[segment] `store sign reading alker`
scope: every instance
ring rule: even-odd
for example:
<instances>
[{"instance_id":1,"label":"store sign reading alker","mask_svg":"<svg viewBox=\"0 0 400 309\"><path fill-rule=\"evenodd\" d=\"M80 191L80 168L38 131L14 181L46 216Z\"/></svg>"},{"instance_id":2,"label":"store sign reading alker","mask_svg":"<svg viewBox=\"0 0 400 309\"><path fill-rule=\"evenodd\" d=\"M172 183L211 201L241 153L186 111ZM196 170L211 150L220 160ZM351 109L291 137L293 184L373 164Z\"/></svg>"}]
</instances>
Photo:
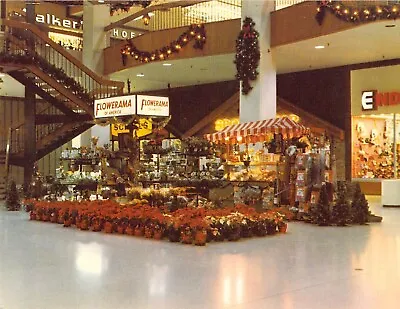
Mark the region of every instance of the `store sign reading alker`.
<instances>
[{"instance_id":1,"label":"store sign reading alker","mask_svg":"<svg viewBox=\"0 0 400 309\"><path fill-rule=\"evenodd\" d=\"M400 92L379 92L375 90L368 90L362 92L361 100L362 106L362 110L365 111L370 111L377 110L379 107L386 106L400 105Z\"/></svg>"}]
</instances>

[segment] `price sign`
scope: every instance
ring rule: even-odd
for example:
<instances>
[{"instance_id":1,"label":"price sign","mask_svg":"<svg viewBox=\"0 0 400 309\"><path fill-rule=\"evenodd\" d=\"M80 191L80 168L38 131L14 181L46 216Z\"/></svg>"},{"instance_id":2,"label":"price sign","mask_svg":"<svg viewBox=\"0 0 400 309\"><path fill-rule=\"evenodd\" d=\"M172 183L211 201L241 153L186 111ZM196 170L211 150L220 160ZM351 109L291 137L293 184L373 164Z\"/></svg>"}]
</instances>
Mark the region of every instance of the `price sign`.
<instances>
[{"instance_id":1,"label":"price sign","mask_svg":"<svg viewBox=\"0 0 400 309\"><path fill-rule=\"evenodd\" d=\"M148 135L152 133L152 121L148 119L144 118L141 118L139 121L139 127L136 132L137 136L138 137L142 137Z\"/></svg>"},{"instance_id":2,"label":"price sign","mask_svg":"<svg viewBox=\"0 0 400 309\"><path fill-rule=\"evenodd\" d=\"M123 133L129 133L129 131L126 127L125 124L117 123L113 124L111 124L111 135L114 136L118 136L118 134Z\"/></svg>"}]
</instances>

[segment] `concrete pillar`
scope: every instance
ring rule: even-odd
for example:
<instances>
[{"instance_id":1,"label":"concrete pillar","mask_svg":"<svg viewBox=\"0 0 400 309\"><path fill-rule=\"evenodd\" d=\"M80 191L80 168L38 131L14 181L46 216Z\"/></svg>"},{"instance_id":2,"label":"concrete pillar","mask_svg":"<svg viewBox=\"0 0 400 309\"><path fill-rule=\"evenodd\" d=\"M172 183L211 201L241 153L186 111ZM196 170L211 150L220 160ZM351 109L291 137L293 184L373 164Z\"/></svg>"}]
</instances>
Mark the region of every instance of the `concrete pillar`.
<instances>
[{"instance_id":1,"label":"concrete pillar","mask_svg":"<svg viewBox=\"0 0 400 309\"><path fill-rule=\"evenodd\" d=\"M267 119L276 117L276 70L271 51L270 44L270 13L275 10L275 1L267 0L242 0L242 18L251 17L255 23L255 29L260 33L259 41L261 56L259 67L258 69L259 73L257 80L250 82L253 88L246 96L241 93L240 100L240 122L246 122Z\"/></svg>"},{"instance_id":2,"label":"concrete pillar","mask_svg":"<svg viewBox=\"0 0 400 309\"><path fill-rule=\"evenodd\" d=\"M107 26L111 23L110 10L109 5L103 4L98 4L92 1L84 0L83 23L83 64L101 76L103 75L103 50L110 45L110 41L109 34L103 30ZM95 126L81 134L81 146L90 146L92 136L99 136L99 146L102 146L105 142L109 143L110 137L110 131L109 127L103 127Z\"/></svg>"}]
</instances>

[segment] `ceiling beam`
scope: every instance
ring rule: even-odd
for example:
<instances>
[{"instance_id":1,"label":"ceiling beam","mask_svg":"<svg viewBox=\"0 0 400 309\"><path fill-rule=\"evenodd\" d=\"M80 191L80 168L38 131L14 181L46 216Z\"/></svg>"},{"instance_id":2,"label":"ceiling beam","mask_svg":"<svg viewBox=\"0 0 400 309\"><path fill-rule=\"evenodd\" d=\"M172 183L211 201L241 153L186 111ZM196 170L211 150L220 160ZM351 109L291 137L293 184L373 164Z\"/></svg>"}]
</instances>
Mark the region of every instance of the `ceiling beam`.
<instances>
[{"instance_id":1,"label":"ceiling beam","mask_svg":"<svg viewBox=\"0 0 400 309\"><path fill-rule=\"evenodd\" d=\"M196 4L211 1L209 0L180 0L182 1L177 1L166 3L161 4L147 7L140 11L126 17L116 22L112 23L104 28L104 31L108 31L118 27L120 27L133 20L139 17L154 11L161 10L165 10L176 7L181 7L188 6Z\"/></svg>"},{"instance_id":2,"label":"ceiling beam","mask_svg":"<svg viewBox=\"0 0 400 309\"><path fill-rule=\"evenodd\" d=\"M92 120L90 116L85 114L83 115L68 116L64 115L44 114L39 114L37 115L36 116L36 125L41 125L59 123L81 122L84 121L84 122Z\"/></svg>"}]
</instances>

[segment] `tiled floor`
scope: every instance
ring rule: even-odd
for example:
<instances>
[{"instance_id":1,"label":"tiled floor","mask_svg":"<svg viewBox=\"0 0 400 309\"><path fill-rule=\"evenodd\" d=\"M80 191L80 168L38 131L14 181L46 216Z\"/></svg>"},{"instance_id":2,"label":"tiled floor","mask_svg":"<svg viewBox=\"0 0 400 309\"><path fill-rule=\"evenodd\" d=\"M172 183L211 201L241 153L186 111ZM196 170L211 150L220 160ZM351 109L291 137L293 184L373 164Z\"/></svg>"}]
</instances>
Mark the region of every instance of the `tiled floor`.
<instances>
[{"instance_id":1,"label":"tiled floor","mask_svg":"<svg viewBox=\"0 0 400 309\"><path fill-rule=\"evenodd\" d=\"M384 215L384 223L341 228L313 226L301 223L291 223L287 234L232 243L212 244L205 247L195 247L129 237L109 235L66 229L59 225L28 221L28 214L0 211L0 309L64 309L75 308L100 309L104 308L209 309L221 308L272 309L310 309L335 308L384 309L399 308L400 282L400 209L385 209L375 206L375 213Z\"/></svg>"}]
</instances>

